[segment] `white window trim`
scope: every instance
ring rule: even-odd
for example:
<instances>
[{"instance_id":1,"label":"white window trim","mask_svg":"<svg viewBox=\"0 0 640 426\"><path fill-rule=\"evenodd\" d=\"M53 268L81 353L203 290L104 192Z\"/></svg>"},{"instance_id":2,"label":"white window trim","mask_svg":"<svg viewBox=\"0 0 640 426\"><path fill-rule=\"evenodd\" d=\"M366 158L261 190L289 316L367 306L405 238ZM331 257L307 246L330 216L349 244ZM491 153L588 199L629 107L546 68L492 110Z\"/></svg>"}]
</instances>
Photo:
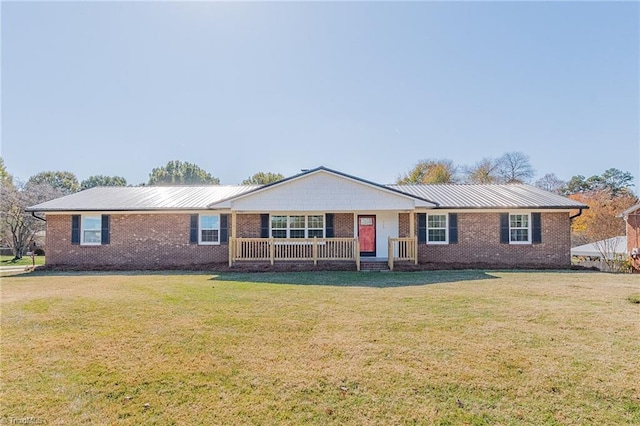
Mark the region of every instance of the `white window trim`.
<instances>
[{"instance_id":1,"label":"white window trim","mask_svg":"<svg viewBox=\"0 0 640 426\"><path fill-rule=\"evenodd\" d=\"M441 228L429 228L429 218L430 214L427 213L426 222L426 244L433 245L445 245L449 244L449 214L445 213L431 214L431 216L445 216L445 241L429 241L429 229L443 229Z\"/></svg>"},{"instance_id":2,"label":"white window trim","mask_svg":"<svg viewBox=\"0 0 640 426\"><path fill-rule=\"evenodd\" d=\"M279 214L269 214L269 234L270 238L282 238L280 237L272 237L274 229L279 231L286 230L286 239L304 239L315 238L313 237L309 237L309 230L322 230L322 237L316 237L319 238L326 238L326 213L306 213L302 214L298 213L281 213ZM293 229L290 226L290 216L302 216L305 218L304 237L302 238L292 238L290 232ZM287 218L286 220L287 228L272 228L272 216L284 216ZM323 216L323 228L309 228L309 216ZM300 230L303 228L293 228L295 230Z\"/></svg>"},{"instance_id":3,"label":"white window trim","mask_svg":"<svg viewBox=\"0 0 640 426\"><path fill-rule=\"evenodd\" d=\"M89 246L98 246L102 245L102 215L98 214L99 215L91 214L84 214L86 215L81 215L80 220L80 245ZM85 218L98 218L100 225L98 231L101 239L97 242L85 242L85 228L84 224L85 222Z\"/></svg>"},{"instance_id":4,"label":"white window trim","mask_svg":"<svg viewBox=\"0 0 640 426\"><path fill-rule=\"evenodd\" d=\"M532 245L532 221L531 212L509 212L508 220L509 222L509 245ZM526 228L522 227L512 228L511 225L511 215L519 215L528 217L527 221L528 225ZM511 233L512 229L527 229L528 241L511 241Z\"/></svg>"},{"instance_id":5,"label":"white window trim","mask_svg":"<svg viewBox=\"0 0 640 426\"><path fill-rule=\"evenodd\" d=\"M198 245L220 245L220 234L221 230L220 229L221 221L220 214L204 214L200 213L202 214L198 214ZM218 228L210 228L202 229L202 217L210 217L213 216L218 218ZM218 239L216 242L206 241L202 241L202 231L205 230L213 230L218 229Z\"/></svg>"}]
</instances>

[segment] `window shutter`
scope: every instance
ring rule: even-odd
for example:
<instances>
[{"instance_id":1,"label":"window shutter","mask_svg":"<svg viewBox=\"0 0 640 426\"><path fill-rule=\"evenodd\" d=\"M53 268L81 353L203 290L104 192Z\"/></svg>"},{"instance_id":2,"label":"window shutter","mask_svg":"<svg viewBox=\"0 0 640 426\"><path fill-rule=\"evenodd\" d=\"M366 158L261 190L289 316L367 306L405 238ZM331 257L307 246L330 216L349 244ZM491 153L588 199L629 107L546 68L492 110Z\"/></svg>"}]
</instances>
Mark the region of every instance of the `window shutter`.
<instances>
[{"instance_id":1,"label":"window shutter","mask_svg":"<svg viewBox=\"0 0 640 426\"><path fill-rule=\"evenodd\" d=\"M224 244L228 243L228 219L229 215L227 214L221 214L220 217L220 244Z\"/></svg>"},{"instance_id":2,"label":"window shutter","mask_svg":"<svg viewBox=\"0 0 640 426\"><path fill-rule=\"evenodd\" d=\"M197 244L198 242L198 223L199 215L197 214L192 214L190 217L190 244Z\"/></svg>"},{"instance_id":3,"label":"window shutter","mask_svg":"<svg viewBox=\"0 0 640 426\"><path fill-rule=\"evenodd\" d=\"M427 217L426 213L419 213L417 214L418 218L418 243L426 243L427 239Z\"/></svg>"},{"instance_id":4,"label":"window shutter","mask_svg":"<svg viewBox=\"0 0 640 426\"><path fill-rule=\"evenodd\" d=\"M101 243L102 245L106 245L110 244L110 216L108 215L102 215L101 218L102 223L101 226Z\"/></svg>"},{"instance_id":5,"label":"window shutter","mask_svg":"<svg viewBox=\"0 0 640 426\"><path fill-rule=\"evenodd\" d=\"M532 243L535 244L539 244L542 242L541 233L541 213L533 213L531 214L532 226Z\"/></svg>"},{"instance_id":6,"label":"window shutter","mask_svg":"<svg viewBox=\"0 0 640 426\"><path fill-rule=\"evenodd\" d=\"M458 243L458 232L457 217L457 213L450 213L448 218L449 222L449 242L450 244L454 244Z\"/></svg>"},{"instance_id":7,"label":"window shutter","mask_svg":"<svg viewBox=\"0 0 640 426\"><path fill-rule=\"evenodd\" d=\"M261 230L260 237L263 238L269 238L269 214L261 214Z\"/></svg>"},{"instance_id":8,"label":"window shutter","mask_svg":"<svg viewBox=\"0 0 640 426\"><path fill-rule=\"evenodd\" d=\"M500 243L504 244L508 244L510 239L509 236L509 214L507 213L501 213L500 216Z\"/></svg>"},{"instance_id":9,"label":"window shutter","mask_svg":"<svg viewBox=\"0 0 640 426\"><path fill-rule=\"evenodd\" d=\"M79 245L80 243L80 215L72 215L71 220L72 218L71 233L71 244L74 245Z\"/></svg>"},{"instance_id":10,"label":"window shutter","mask_svg":"<svg viewBox=\"0 0 640 426\"><path fill-rule=\"evenodd\" d=\"M327 213L325 216L325 237L328 238L334 238L334 214L332 213Z\"/></svg>"}]
</instances>

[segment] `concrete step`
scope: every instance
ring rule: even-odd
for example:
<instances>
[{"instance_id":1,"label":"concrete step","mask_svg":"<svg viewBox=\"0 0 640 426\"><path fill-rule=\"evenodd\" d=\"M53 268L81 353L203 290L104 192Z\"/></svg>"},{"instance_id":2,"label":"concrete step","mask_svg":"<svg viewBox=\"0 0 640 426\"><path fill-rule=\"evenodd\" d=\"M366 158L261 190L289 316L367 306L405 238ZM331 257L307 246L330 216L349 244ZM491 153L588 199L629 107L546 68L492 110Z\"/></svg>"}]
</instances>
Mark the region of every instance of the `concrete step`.
<instances>
[{"instance_id":1,"label":"concrete step","mask_svg":"<svg viewBox=\"0 0 640 426\"><path fill-rule=\"evenodd\" d=\"M389 271L388 262L384 261L385 262L377 261L374 262L370 261L363 261L361 260L360 266L360 270L363 271Z\"/></svg>"}]
</instances>

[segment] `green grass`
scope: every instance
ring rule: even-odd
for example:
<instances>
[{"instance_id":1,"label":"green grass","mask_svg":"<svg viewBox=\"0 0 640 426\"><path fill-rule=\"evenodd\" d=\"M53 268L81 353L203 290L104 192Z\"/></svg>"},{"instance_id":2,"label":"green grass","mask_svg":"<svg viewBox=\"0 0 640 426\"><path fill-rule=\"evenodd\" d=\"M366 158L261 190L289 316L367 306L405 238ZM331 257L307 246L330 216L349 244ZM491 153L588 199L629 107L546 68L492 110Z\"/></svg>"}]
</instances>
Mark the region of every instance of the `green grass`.
<instances>
[{"instance_id":1,"label":"green grass","mask_svg":"<svg viewBox=\"0 0 640 426\"><path fill-rule=\"evenodd\" d=\"M640 424L640 305L629 303L628 297L640 291L638 276L569 272L446 271L413 273L357 273L353 272L233 274L143 273L29 273L2 277L0 422L32 417L48 424L349 424L524 425Z\"/></svg>"},{"instance_id":2,"label":"green grass","mask_svg":"<svg viewBox=\"0 0 640 426\"><path fill-rule=\"evenodd\" d=\"M0 255L0 266L28 266L32 265L32 258L29 256L24 256L20 259L13 262L14 256ZM35 265L45 265L45 256L35 256Z\"/></svg>"}]
</instances>

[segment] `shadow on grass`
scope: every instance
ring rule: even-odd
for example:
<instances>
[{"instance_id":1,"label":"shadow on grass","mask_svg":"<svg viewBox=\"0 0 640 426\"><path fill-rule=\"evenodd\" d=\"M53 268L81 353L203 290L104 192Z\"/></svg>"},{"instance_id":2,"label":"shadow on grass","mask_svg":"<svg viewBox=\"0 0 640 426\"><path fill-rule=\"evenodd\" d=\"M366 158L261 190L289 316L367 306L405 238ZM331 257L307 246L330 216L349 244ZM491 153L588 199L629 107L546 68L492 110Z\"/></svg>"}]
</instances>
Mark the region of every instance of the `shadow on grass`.
<instances>
[{"instance_id":1,"label":"shadow on grass","mask_svg":"<svg viewBox=\"0 0 640 426\"><path fill-rule=\"evenodd\" d=\"M328 286L347 287L367 287L380 288L416 286L445 283L494 279L499 278L484 271L476 270L460 270L456 271L432 271L410 272L395 272L391 273L381 272L320 271L314 272L290 272L282 273L278 272L244 273L227 272L214 275L210 280L255 283Z\"/></svg>"}]
</instances>

